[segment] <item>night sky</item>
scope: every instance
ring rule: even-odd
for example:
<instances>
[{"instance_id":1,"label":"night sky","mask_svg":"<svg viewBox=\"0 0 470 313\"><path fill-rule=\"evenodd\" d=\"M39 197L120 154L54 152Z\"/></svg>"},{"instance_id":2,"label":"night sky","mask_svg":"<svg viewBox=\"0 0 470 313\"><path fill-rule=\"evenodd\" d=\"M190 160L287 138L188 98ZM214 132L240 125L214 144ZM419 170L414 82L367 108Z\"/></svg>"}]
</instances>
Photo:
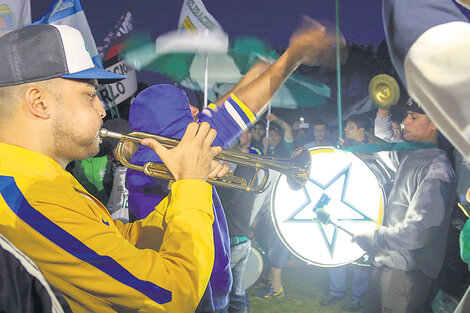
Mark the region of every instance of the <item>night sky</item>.
<instances>
[{"instance_id":1,"label":"night sky","mask_svg":"<svg viewBox=\"0 0 470 313\"><path fill-rule=\"evenodd\" d=\"M328 21L334 24L335 10L335 1L315 0L239 0L235 1L203 0L204 4L208 10L219 22L230 37L241 36L254 36L274 47L286 47L290 34L297 28L302 15L305 14L321 21ZM98 46L129 4L133 3L135 14L134 21L135 31L150 31L154 37L177 28L177 24L183 0L140 0L136 1L124 0L81 0L82 5ZM381 0L341 0L340 5L340 26L347 40L358 43L365 44L371 43L377 45L385 38L381 21ZM34 21L44 15L50 5L54 1L32 0L32 17Z\"/></svg>"}]
</instances>

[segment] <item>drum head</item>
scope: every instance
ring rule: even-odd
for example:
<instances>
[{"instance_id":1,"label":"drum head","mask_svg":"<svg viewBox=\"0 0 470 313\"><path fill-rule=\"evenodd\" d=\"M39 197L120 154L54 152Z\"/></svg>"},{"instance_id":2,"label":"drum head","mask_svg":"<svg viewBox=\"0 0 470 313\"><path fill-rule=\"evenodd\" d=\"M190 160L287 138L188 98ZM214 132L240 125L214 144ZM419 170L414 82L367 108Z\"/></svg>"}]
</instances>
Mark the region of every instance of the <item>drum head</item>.
<instances>
[{"instance_id":1,"label":"drum head","mask_svg":"<svg viewBox=\"0 0 470 313\"><path fill-rule=\"evenodd\" d=\"M335 223L354 234L368 233L382 223L384 201L385 197L381 183L372 170L366 163L353 154L330 147L311 148L312 164L310 178L305 187L297 191L291 190L284 175L280 175L276 181L273 190L271 212L274 225L281 239L293 254L308 263L320 266L331 267L348 264L360 258L365 252L355 243L351 243L351 235L340 229L330 224L326 225L316 220L316 212L322 205L320 199L328 199L327 203L323 208Z\"/></svg>"},{"instance_id":2,"label":"drum head","mask_svg":"<svg viewBox=\"0 0 470 313\"><path fill-rule=\"evenodd\" d=\"M256 284L260 279L263 272L264 265L262 252L256 246L252 244L251 248L251 252L246 264L244 276L244 288L247 289Z\"/></svg>"}]
</instances>

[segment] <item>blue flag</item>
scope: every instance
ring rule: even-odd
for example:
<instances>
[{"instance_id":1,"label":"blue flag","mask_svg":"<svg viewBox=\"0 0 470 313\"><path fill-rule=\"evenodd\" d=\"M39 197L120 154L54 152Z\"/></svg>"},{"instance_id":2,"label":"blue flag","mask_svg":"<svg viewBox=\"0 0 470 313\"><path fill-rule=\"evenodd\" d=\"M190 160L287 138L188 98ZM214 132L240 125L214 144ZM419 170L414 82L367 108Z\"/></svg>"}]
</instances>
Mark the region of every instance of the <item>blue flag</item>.
<instances>
[{"instance_id":1,"label":"blue flag","mask_svg":"<svg viewBox=\"0 0 470 313\"><path fill-rule=\"evenodd\" d=\"M56 0L50 7L45 15L39 20L34 22L33 24L42 24L65 25L73 27L79 30L84 38L86 46L94 62L95 66L103 68L103 66L93 37L84 12L81 4L79 0Z\"/></svg>"}]
</instances>

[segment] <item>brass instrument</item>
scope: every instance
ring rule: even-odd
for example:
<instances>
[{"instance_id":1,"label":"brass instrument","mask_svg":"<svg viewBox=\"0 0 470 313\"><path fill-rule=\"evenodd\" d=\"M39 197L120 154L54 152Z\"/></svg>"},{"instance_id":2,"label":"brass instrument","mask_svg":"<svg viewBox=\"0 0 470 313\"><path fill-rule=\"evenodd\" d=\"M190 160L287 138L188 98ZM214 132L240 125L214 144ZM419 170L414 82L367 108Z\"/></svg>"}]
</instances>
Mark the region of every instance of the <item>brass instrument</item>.
<instances>
[{"instance_id":1,"label":"brass instrument","mask_svg":"<svg viewBox=\"0 0 470 313\"><path fill-rule=\"evenodd\" d=\"M208 179L208 182L216 186L226 187L246 191L261 193L268 187L269 169L274 170L286 175L288 183L291 188L296 190L302 188L309 178L311 158L308 150L304 148L299 148L293 152L289 159L278 159L251 154L243 153L239 151L229 149L225 149L214 158L217 160L232 163L243 166L252 167L256 169L253 179L249 181L241 177L235 176L229 173L220 178ZM124 144L128 141L139 143L143 138L152 138L158 141L167 148L173 148L177 146L180 140L142 132L133 132L127 135L111 131L104 129L100 129L100 137L112 137L120 140L116 148L116 154L120 162L125 166L133 170L140 171L149 176L156 177L168 180L174 180L172 174L164 164L153 162L148 162L142 166L136 165L129 162L124 156L123 150ZM256 184L258 176L261 170L264 174L260 182Z\"/></svg>"},{"instance_id":2,"label":"brass instrument","mask_svg":"<svg viewBox=\"0 0 470 313\"><path fill-rule=\"evenodd\" d=\"M392 76L385 74L380 74L373 77L369 83L368 89L369 91L369 96L374 103L380 108L386 109L390 109L390 107L398 102L400 95L400 89L398 84L396 80Z\"/></svg>"}]
</instances>

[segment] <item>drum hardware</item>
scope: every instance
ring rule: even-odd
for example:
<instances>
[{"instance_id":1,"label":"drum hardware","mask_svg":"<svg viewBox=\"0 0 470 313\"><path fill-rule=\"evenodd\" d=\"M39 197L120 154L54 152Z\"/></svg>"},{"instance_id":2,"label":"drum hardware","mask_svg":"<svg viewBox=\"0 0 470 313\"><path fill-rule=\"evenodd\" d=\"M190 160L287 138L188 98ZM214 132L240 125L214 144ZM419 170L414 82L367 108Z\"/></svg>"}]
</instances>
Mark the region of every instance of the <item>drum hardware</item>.
<instances>
[{"instance_id":1,"label":"drum hardware","mask_svg":"<svg viewBox=\"0 0 470 313\"><path fill-rule=\"evenodd\" d=\"M322 224L326 225L330 224L334 226L336 228L340 229L348 234L352 237L354 237L354 234L338 224L332 220L331 221L330 215L325 210L321 208L322 209L317 210L316 215L317 215L316 220L320 221Z\"/></svg>"},{"instance_id":2,"label":"drum hardware","mask_svg":"<svg viewBox=\"0 0 470 313\"><path fill-rule=\"evenodd\" d=\"M263 192L268 187L269 169L280 172L286 176L290 187L297 190L303 187L309 178L310 168L310 155L308 150L304 148L299 148L294 151L289 159L279 159L240 152L236 150L225 149L213 159L221 161L249 167L254 167L256 171L252 180L248 181L242 177L236 176L229 173L220 178L208 179L209 183L218 186L259 193ZM124 144L128 141L140 143L143 138L152 138L158 141L167 148L173 148L177 146L180 140L142 132L133 132L127 135L111 131L104 129L100 129L100 137L112 137L120 140L116 148L116 155L120 162L125 166L131 169L143 172L148 176L157 177L168 180L174 179L171 173L164 164L153 162L148 162L142 166L130 163L124 155ZM263 173L261 181L257 184L259 171Z\"/></svg>"},{"instance_id":3,"label":"drum hardware","mask_svg":"<svg viewBox=\"0 0 470 313\"><path fill-rule=\"evenodd\" d=\"M353 153L337 149L333 147L317 147L309 150L312 157L312 168L309 181L301 190L294 191L287 188L287 183L283 177L279 177L274 183L271 203L271 215L275 229L285 246L297 257L309 264L325 267L341 266L355 262L363 265L361 259L366 253L355 243L351 242L351 237L357 234L370 232L382 223L386 194L385 187L390 185L393 178L392 170L373 155L359 156Z\"/></svg>"},{"instance_id":4,"label":"drum hardware","mask_svg":"<svg viewBox=\"0 0 470 313\"><path fill-rule=\"evenodd\" d=\"M326 206L331 199L326 194L322 194L321 198L314 208L314 212L316 213L316 220L326 225L330 224L339 229L340 229L348 234L352 237L354 237L353 233L331 220L331 216L322 207ZM351 264L364 267L370 267L370 259L367 253L357 260L352 262Z\"/></svg>"}]
</instances>

